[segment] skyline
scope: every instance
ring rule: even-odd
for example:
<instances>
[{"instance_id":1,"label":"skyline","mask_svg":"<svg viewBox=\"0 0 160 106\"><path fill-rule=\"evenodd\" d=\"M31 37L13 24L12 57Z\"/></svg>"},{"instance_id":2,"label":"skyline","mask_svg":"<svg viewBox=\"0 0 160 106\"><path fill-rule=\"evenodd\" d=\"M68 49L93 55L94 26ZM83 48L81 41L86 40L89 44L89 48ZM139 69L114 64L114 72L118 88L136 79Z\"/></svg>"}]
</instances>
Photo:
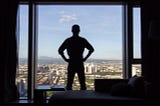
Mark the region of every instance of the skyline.
<instances>
[{"instance_id":1,"label":"skyline","mask_svg":"<svg viewBox=\"0 0 160 106\"><path fill-rule=\"evenodd\" d=\"M81 36L87 39L93 46L95 50L95 51L91 56L90 58L101 59L122 59L122 45L123 41L122 32L122 14L123 16L122 9L122 5L42 5L38 6L38 55L39 57L44 56L56 58L61 58L57 51L60 45L66 38L71 37L72 33L71 32L71 26L74 24L79 24L81 29L80 36ZM28 33L28 24L27 26L28 15L27 10L28 12L28 6L24 5L22 6L21 4L20 9L20 38L19 57L26 57L27 55L28 37L27 39ZM139 23L133 26L136 28L134 35L137 35L138 37L135 38L135 42L139 42L139 37L138 35L140 34L139 29ZM138 16L135 16L134 21L134 22L138 22L139 18ZM139 49L138 45L134 45L136 53L137 53L138 49ZM137 9L135 14L139 14ZM140 54L134 54L137 55L136 58ZM139 43L134 43L137 44Z\"/></svg>"}]
</instances>

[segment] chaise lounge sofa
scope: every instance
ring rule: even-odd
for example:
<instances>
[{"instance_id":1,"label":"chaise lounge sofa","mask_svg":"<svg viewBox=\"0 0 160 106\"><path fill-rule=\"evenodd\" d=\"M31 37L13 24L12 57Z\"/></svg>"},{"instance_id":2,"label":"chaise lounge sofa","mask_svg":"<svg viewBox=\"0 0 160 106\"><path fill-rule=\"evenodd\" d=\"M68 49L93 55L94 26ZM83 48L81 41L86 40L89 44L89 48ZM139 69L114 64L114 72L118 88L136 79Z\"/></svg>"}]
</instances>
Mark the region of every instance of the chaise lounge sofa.
<instances>
[{"instance_id":1,"label":"chaise lounge sofa","mask_svg":"<svg viewBox=\"0 0 160 106\"><path fill-rule=\"evenodd\" d=\"M133 92L135 93L130 93L131 89L131 85L128 83L132 83L135 81L132 81L132 82L126 79L95 79L95 83L94 81L95 86L95 90L74 90L62 91L58 91L54 92L54 93L49 100L49 106L144 106L144 95L132 95L137 93Z\"/></svg>"}]
</instances>

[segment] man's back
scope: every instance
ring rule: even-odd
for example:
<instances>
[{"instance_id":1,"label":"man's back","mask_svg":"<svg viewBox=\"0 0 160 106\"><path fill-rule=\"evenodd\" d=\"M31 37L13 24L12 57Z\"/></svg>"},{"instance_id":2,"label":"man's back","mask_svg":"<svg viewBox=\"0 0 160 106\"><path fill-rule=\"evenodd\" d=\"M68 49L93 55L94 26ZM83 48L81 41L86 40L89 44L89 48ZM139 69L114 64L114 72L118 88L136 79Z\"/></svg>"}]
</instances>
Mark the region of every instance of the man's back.
<instances>
[{"instance_id":1,"label":"man's back","mask_svg":"<svg viewBox=\"0 0 160 106\"><path fill-rule=\"evenodd\" d=\"M90 55L91 55L94 50L90 43L84 38L80 37L79 34L80 30L79 25L73 25L72 28L73 36L69 38L66 39L59 48L58 51L59 53L66 62L68 62L68 66L67 71L68 69L67 81L68 79L67 86L67 90L71 90L72 89L72 85L75 73L79 74L78 75L81 87L81 90L86 90L85 79L84 70L84 66L83 62L87 60ZM88 50L88 51L87 55L83 57L83 53L85 48L89 49ZM64 54L64 50L66 49L67 51L67 53L69 57L68 59Z\"/></svg>"},{"instance_id":2,"label":"man's back","mask_svg":"<svg viewBox=\"0 0 160 106\"><path fill-rule=\"evenodd\" d=\"M85 39L81 37L71 37L66 40L67 41L66 45L67 44L66 46L67 52L71 60L74 59L74 60L77 59L82 59L83 57L83 53L86 46L87 48L87 43L86 39Z\"/></svg>"},{"instance_id":3,"label":"man's back","mask_svg":"<svg viewBox=\"0 0 160 106\"><path fill-rule=\"evenodd\" d=\"M79 36L80 29L79 25L74 25L72 26L72 30L73 34L72 37L66 39L59 48L58 51L59 53L66 62L73 61L71 60L76 61L83 61L87 60L87 59L91 54L94 50L94 49L90 43L84 38ZM83 58L83 53L85 48L88 49L88 54L84 57ZM67 52L67 53L69 57L68 60L64 54L64 51L66 48Z\"/></svg>"}]
</instances>

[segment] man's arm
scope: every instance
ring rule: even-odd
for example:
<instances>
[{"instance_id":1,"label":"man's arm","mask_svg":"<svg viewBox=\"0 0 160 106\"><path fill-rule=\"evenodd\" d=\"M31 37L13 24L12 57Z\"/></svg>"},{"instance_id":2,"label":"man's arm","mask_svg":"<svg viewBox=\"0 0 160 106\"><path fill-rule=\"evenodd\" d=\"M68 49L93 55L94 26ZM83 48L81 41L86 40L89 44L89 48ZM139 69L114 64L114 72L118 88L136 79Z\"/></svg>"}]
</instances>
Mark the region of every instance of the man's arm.
<instances>
[{"instance_id":1,"label":"man's arm","mask_svg":"<svg viewBox=\"0 0 160 106\"><path fill-rule=\"evenodd\" d=\"M69 59L66 58L64 54L65 53L62 53L60 54L63 59L67 62L69 62Z\"/></svg>"},{"instance_id":2,"label":"man's arm","mask_svg":"<svg viewBox=\"0 0 160 106\"><path fill-rule=\"evenodd\" d=\"M86 61L91 54L92 54L94 50L93 51L89 50L87 55L84 57L83 61Z\"/></svg>"},{"instance_id":3,"label":"man's arm","mask_svg":"<svg viewBox=\"0 0 160 106\"><path fill-rule=\"evenodd\" d=\"M66 49L66 41L64 41L60 47L59 46L58 52L64 60L64 61L69 62L69 58L68 60L64 54L64 50Z\"/></svg>"},{"instance_id":4,"label":"man's arm","mask_svg":"<svg viewBox=\"0 0 160 106\"><path fill-rule=\"evenodd\" d=\"M89 50L87 54L83 59L83 61L86 61L94 51L94 49L90 43L86 40L86 48Z\"/></svg>"}]
</instances>

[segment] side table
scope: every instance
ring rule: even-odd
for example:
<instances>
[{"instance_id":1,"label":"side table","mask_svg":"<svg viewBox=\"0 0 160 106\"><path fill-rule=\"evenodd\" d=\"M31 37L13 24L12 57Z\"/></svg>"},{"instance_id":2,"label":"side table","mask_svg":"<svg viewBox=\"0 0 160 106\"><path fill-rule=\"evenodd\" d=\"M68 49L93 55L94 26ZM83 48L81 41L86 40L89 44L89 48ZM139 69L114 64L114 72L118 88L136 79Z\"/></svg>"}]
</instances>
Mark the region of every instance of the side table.
<instances>
[{"instance_id":1,"label":"side table","mask_svg":"<svg viewBox=\"0 0 160 106\"><path fill-rule=\"evenodd\" d=\"M65 89L64 85L56 85L52 86L48 85L40 85L34 89L34 103L37 104L45 104L46 103L47 95L46 96L47 91L65 91Z\"/></svg>"}]
</instances>

